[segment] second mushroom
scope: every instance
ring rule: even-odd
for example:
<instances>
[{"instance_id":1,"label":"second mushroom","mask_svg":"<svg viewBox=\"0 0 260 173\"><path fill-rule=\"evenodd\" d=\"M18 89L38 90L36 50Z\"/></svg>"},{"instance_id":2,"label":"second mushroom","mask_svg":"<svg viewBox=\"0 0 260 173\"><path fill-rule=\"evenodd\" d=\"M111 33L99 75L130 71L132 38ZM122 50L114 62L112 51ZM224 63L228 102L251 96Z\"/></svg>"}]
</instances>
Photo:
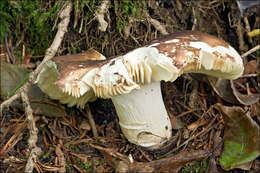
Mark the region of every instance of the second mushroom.
<instances>
[{"instance_id":1,"label":"second mushroom","mask_svg":"<svg viewBox=\"0 0 260 173\"><path fill-rule=\"evenodd\" d=\"M52 98L72 106L76 105L82 108L89 101L93 101L96 97L105 98L111 98L116 110L118 116L121 129L125 137L131 142L138 145L149 148L158 148L170 138L172 134L172 127L162 97L160 85L160 81L175 81L178 77L184 73L202 73L226 79L235 79L242 75L243 71L243 63L239 54L227 43L213 36L199 32L193 31L183 31L174 33L154 41L147 45L133 50L123 55L106 61L104 56L93 50L80 54L55 57L47 63L37 78L37 82L40 88Z\"/></svg>"}]
</instances>

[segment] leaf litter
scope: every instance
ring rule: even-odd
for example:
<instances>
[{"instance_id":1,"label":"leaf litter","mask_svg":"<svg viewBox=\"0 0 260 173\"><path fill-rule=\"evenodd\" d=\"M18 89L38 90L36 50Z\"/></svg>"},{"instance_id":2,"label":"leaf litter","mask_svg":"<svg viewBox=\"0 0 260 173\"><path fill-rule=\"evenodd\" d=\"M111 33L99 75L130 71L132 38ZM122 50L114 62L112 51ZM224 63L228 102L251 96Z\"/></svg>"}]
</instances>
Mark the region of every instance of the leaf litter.
<instances>
[{"instance_id":1,"label":"leaf litter","mask_svg":"<svg viewBox=\"0 0 260 173\"><path fill-rule=\"evenodd\" d=\"M224 169L236 172L242 172L242 169L258 172L259 168L259 134L260 114L259 91L259 53L255 52L245 57L245 73L243 77L234 82L215 80L208 82L204 80L199 80L197 87L190 81L195 79L185 74L173 83L162 83L163 93L165 104L173 125L173 137L162 151L150 151L134 145L128 142L121 133L115 114L116 114L110 100L98 100L89 104L96 126L98 137L94 137L89 122L82 112L74 108L69 108L45 97L38 91L32 91L32 108L35 103L34 115L39 129L39 137L38 144L44 152L35 162L35 171L40 172L53 171L66 172L110 172L117 171L122 169L127 172L159 172L176 172L193 171L222 172L221 164ZM237 35L241 35L239 27L247 27L237 22L237 7L231 3L222 3L222 1L203 1L196 3L196 10L192 10L193 3L176 1L173 7L169 2L156 4L152 1L148 4L150 16L158 19L166 24L166 28L171 33L173 27L188 29L194 23L192 11L201 18L194 27L201 31L215 33L220 37L228 41L244 54L247 44L240 41L242 37L231 35L236 31ZM29 156L27 140L29 136L23 113L19 106L14 105L0 117L1 124L0 129L0 169L9 172L23 171L26 164L26 160ZM157 37L158 33L154 28L146 31L145 27L150 28L150 23L146 23L141 20L133 22L129 39L125 39L114 31L110 33L109 38L119 38L106 42L98 43L96 36L102 40L104 34L96 32L95 27L89 25L89 37L84 36L86 41L73 32L65 39L61 54L72 52L75 44L84 49L88 45L92 47L101 47L107 57L113 56L136 47L136 43L142 44ZM5 80L1 77L1 99L5 100L2 96L2 85L9 81L14 89L23 78L20 74L26 75L27 70L23 69L19 72L11 72L13 80ZM193 167L191 161L201 159L208 161L207 170ZM36 63L31 54L27 52L26 62L22 62L23 67L34 68ZM1 75L3 62L10 62L6 52L1 44ZM229 10L230 19L225 18L218 8L225 12ZM165 18L165 7L169 8L168 12L172 19ZM23 59L26 55L25 48L21 48ZM254 42L259 42L259 38L253 37ZM213 21L214 25L209 25L208 20ZM12 67L10 71L16 71L17 67ZM195 93L196 100L191 100ZM249 47L253 47L253 43L249 43ZM229 24L225 23L228 19Z\"/></svg>"}]
</instances>

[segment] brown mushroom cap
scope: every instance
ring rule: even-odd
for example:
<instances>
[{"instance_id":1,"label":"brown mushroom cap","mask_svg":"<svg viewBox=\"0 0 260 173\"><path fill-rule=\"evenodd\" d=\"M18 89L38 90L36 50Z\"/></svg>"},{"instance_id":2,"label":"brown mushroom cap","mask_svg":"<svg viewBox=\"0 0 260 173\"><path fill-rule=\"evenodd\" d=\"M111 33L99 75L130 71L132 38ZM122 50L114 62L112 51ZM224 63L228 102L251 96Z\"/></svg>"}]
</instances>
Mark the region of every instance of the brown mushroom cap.
<instances>
[{"instance_id":1,"label":"brown mushroom cap","mask_svg":"<svg viewBox=\"0 0 260 173\"><path fill-rule=\"evenodd\" d=\"M80 80L83 76L91 70L97 67L100 62L101 64L106 61L104 56L98 52L93 49L88 50L88 51L81 53L70 55L61 56L55 57L51 60L46 63L43 69L38 76L36 82L43 92L47 93L52 99L56 99L61 101L61 103L68 104L68 106L73 106L76 104L80 107L84 107L87 101L91 101L96 99L94 92L90 90L83 95L79 96L79 91L83 89L83 88L88 89L86 85L82 84ZM69 90L66 88L70 88Z\"/></svg>"},{"instance_id":2,"label":"brown mushroom cap","mask_svg":"<svg viewBox=\"0 0 260 173\"><path fill-rule=\"evenodd\" d=\"M105 58L96 51L89 52L87 56L75 55L56 57L46 65L46 67L38 77L38 84L42 90L51 96L52 98L61 100L62 103L67 103L71 106L76 104L82 108L87 101L95 99L96 97L109 98L118 95L128 93L135 89L139 89L143 85L163 80L166 81L173 81L182 74L191 72L207 74L227 79L234 79L242 75L244 69L242 60L239 54L229 44L222 40L210 35L195 31L184 31L174 33L160 39L155 40L143 47L135 49L124 55L108 60L102 60ZM59 89L62 94L58 97L57 94Z\"/></svg>"},{"instance_id":3,"label":"brown mushroom cap","mask_svg":"<svg viewBox=\"0 0 260 173\"><path fill-rule=\"evenodd\" d=\"M244 69L242 60L240 56L233 47L232 47L226 42L214 36L196 31L183 31L174 33L157 40L155 40L147 46L151 47L155 47L160 53L172 58L174 65L184 73L194 72L197 73L204 73L218 77L229 79L234 79L242 75Z\"/></svg>"}]
</instances>

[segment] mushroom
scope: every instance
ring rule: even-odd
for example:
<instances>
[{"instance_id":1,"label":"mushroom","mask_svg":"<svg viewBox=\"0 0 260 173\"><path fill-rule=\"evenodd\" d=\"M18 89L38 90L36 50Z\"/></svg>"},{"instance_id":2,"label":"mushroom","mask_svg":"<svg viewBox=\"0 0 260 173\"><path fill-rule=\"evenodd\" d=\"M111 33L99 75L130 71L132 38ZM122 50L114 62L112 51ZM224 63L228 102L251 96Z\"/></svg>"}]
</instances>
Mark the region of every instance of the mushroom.
<instances>
[{"instance_id":1,"label":"mushroom","mask_svg":"<svg viewBox=\"0 0 260 173\"><path fill-rule=\"evenodd\" d=\"M70 106L77 105L82 108L89 101L93 101L96 97L105 98L111 98L116 110L118 116L121 129L125 137L132 143L145 147L154 149L158 148L171 137L172 133L171 123L166 110L161 94L160 81L175 81L178 77L184 73L202 73L226 79L235 79L242 75L243 71L243 63L239 54L227 43L213 36L199 32L193 31L183 31L168 35L163 38L156 40L145 46L133 50L123 55L107 60L100 54L92 49L87 55L91 57L93 53L100 58L81 58L79 55L72 55L56 57L47 63L45 67L39 75L37 81L40 88L51 97L55 99L59 99L62 103L66 103Z\"/></svg>"}]
</instances>

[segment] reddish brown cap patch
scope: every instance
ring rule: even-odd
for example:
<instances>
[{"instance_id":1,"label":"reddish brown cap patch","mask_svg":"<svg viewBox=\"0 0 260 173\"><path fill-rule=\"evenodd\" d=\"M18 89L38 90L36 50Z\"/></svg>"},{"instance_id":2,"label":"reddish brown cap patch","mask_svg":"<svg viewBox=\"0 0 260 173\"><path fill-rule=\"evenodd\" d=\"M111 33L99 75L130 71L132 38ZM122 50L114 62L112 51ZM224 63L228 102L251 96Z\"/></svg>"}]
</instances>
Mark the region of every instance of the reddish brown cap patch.
<instances>
[{"instance_id":1,"label":"reddish brown cap patch","mask_svg":"<svg viewBox=\"0 0 260 173\"><path fill-rule=\"evenodd\" d=\"M85 52L71 55L60 56L56 57L55 57L51 60L54 61L60 74L60 75L57 80L56 83L60 88L64 88L65 83L76 81L82 78L86 73L92 69L103 65L108 60L104 60L105 58L103 55L93 49L91 49Z\"/></svg>"},{"instance_id":2,"label":"reddish brown cap patch","mask_svg":"<svg viewBox=\"0 0 260 173\"><path fill-rule=\"evenodd\" d=\"M160 39L158 39L153 41L148 45L152 45L154 43L160 43L165 42L169 40L177 39L181 40L179 41L180 45L182 43L194 42L198 41L206 43L210 46L212 47L221 46L228 48L229 46L229 44L222 40L217 38L214 36L204 33L203 33L196 31L183 31L179 32L176 32L166 36Z\"/></svg>"}]
</instances>

